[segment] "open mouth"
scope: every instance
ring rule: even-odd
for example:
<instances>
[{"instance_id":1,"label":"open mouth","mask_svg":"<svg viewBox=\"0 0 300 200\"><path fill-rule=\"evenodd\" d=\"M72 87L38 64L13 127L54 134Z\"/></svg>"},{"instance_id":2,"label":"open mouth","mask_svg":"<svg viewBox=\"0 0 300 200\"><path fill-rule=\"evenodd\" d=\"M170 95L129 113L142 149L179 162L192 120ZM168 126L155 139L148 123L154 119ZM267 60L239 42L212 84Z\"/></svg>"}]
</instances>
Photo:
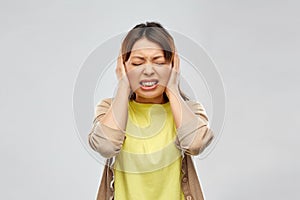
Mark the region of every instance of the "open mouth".
<instances>
[{"instance_id":1,"label":"open mouth","mask_svg":"<svg viewBox=\"0 0 300 200\"><path fill-rule=\"evenodd\" d=\"M145 90L149 90L153 89L157 87L158 80L142 80L144 81L140 81L141 88Z\"/></svg>"}]
</instances>

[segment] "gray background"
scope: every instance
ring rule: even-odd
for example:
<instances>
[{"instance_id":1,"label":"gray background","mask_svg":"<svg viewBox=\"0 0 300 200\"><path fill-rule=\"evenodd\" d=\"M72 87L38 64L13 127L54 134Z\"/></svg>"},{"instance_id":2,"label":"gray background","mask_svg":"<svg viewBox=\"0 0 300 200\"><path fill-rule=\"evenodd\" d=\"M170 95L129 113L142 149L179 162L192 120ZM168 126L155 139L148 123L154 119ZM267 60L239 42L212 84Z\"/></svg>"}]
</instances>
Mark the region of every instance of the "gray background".
<instances>
[{"instance_id":1,"label":"gray background","mask_svg":"<svg viewBox=\"0 0 300 200\"><path fill-rule=\"evenodd\" d=\"M102 166L91 157L83 147L77 135L73 119L72 102L73 87L78 73L82 64L92 50L109 38L132 28L135 24L147 21L159 21L167 28L183 33L203 45L218 67L225 85L227 98L227 113L225 126L221 137L213 152L205 159L196 164L207 200L258 199L264 200L299 199L299 156L296 160L296 154L300 149L297 145L299 138L299 116L298 109L300 100L299 89L299 67L300 37L299 2L284 0L262 1L255 0L241 1L236 0L226 1L217 0L193 1L121 1L18 1L1 1L0 6L1 23L0 44L1 130L0 143L1 155L0 186L1 190L0 199L65 199L82 200L95 199L102 170Z\"/></svg>"}]
</instances>

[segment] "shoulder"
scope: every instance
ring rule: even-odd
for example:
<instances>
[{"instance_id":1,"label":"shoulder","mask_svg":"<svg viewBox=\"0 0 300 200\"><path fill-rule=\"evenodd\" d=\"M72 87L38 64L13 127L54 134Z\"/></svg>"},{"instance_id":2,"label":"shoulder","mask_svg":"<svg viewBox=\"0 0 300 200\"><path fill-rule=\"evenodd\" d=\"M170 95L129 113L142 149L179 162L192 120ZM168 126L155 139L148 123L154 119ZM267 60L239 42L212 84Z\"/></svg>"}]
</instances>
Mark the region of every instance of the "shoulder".
<instances>
[{"instance_id":1,"label":"shoulder","mask_svg":"<svg viewBox=\"0 0 300 200\"><path fill-rule=\"evenodd\" d=\"M202 103L196 100L187 100L185 101L190 108L195 109L203 109L203 107Z\"/></svg>"},{"instance_id":2,"label":"shoulder","mask_svg":"<svg viewBox=\"0 0 300 200\"><path fill-rule=\"evenodd\" d=\"M196 100L187 100L185 101L189 107L195 114L200 115L206 119L208 121L207 113L206 112L204 107L202 103Z\"/></svg>"},{"instance_id":3,"label":"shoulder","mask_svg":"<svg viewBox=\"0 0 300 200\"><path fill-rule=\"evenodd\" d=\"M113 98L106 98L104 99L103 99L99 101L98 102L96 105L94 112L94 119L98 118L100 115L104 115L110 107L112 102Z\"/></svg>"},{"instance_id":4,"label":"shoulder","mask_svg":"<svg viewBox=\"0 0 300 200\"><path fill-rule=\"evenodd\" d=\"M99 101L98 102L96 106L96 108L101 107L109 107L111 105L113 98L105 98Z\"/></svg>"}]
</instances>

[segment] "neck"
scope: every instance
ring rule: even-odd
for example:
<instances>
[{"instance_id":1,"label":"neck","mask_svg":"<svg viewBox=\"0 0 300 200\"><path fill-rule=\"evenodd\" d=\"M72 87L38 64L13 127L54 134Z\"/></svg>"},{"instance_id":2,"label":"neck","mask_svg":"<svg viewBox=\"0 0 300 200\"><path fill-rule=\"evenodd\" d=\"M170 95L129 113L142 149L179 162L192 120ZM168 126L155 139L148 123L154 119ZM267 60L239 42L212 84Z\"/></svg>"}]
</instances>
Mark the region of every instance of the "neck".
<instances>
[{"instance_id":1,"label":"neck","mask_svg":"<svg viewBox=\"0 0 300 200\"><path fill-rule=\"evenodd\" d=\"M161 96L154 98L145 98L137 96L136 95L135 101L139 103L149 103L158 104L162 104L167 103L167 101L162 94Z\"/></svg>"}]
</instances>

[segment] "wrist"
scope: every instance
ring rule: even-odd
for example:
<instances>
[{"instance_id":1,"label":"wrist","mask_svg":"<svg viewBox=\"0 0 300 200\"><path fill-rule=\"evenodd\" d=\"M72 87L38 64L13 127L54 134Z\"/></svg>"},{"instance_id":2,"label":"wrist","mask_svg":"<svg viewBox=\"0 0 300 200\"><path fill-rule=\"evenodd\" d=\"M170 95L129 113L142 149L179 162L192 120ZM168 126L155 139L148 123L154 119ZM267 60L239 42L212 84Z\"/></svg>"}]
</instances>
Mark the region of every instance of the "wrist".
<instances>
[{"instance_id":1,"label":"wrist","mask_svg":"<svg viewBox=\"0 0 300 200\"><path fill-rule=\"evenodd\" d=\"M169 88L167 90L166 88L166 92L165 90L167 96L168 96L169 99L172 99L180 97L180 93L178 88L171 88L173 89Z\"/></svg>"},{"instance_id":2,"label":"wrist","mask_svg":"<svg viewBox=\"0 0 300 200\"><path fill-rule=\"evenodd\" d=\"M118 92L122 92L121 93L128 96L129 95L131 90L130 87L129 83L123 80L120 80L118 84Z\"/></svg>"}]
</instances>

